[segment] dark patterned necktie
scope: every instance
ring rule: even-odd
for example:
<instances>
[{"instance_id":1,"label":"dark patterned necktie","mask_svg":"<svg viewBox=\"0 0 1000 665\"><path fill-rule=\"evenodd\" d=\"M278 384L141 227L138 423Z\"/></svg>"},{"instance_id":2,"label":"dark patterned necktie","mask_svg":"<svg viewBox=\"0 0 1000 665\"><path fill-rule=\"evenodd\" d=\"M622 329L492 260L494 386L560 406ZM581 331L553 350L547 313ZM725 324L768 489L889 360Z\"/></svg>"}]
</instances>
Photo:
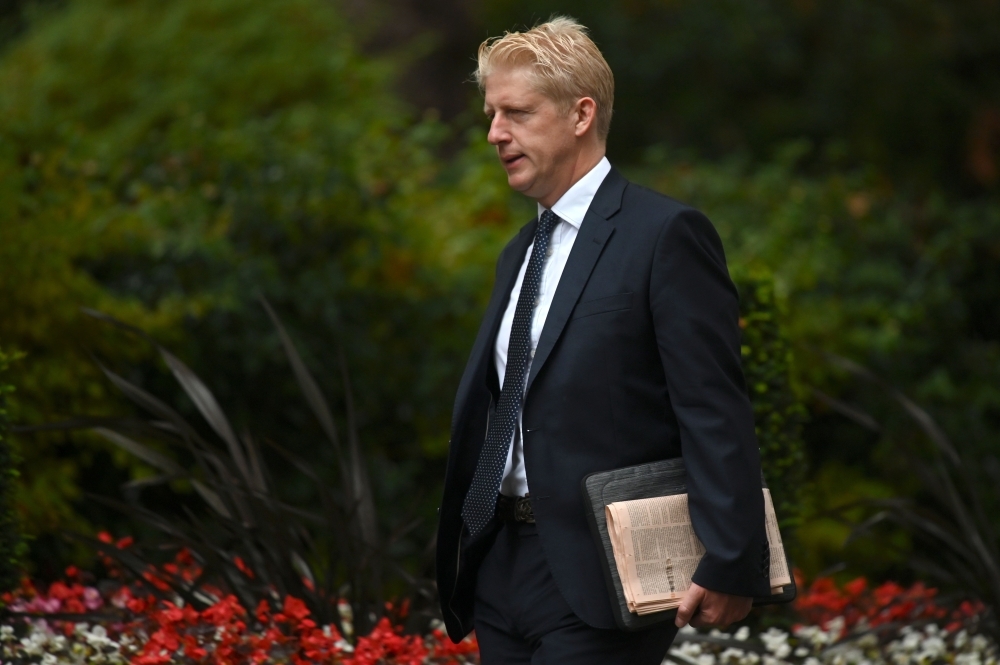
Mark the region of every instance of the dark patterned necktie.
<instances>
[{"instance_id":1,"label":"dark patterned necktie","mask_svg":"<svg viewBox=\"0 0 1000 665\"><path fill-rule=\"evenodd\" d=\"M523 396L525 380L531 352L531 330L533 315L540 287L543 266L547 255L552 232L560 218L547 209L541 216L537 229L532 251L518 297L509 340L505 375L498 406L489 424L486 438L462 511L463 518L472 536L477 536L492 519L509 449L517 422Z\"/></svg>"}]
</instances>

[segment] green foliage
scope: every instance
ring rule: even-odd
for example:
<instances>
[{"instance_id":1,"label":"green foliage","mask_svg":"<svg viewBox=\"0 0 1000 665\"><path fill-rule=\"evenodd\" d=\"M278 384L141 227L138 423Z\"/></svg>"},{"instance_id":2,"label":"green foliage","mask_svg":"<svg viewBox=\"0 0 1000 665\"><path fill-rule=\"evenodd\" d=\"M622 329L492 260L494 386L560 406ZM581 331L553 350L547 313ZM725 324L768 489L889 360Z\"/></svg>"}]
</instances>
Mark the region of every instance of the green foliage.
<instances>
[{"instance_id":1,"label":"green foliage","mask_svg":"<svg viewBox=\"0 0 1000 665\"><path fill-rule=\"evenodd\" d=\"M860 575L880 577L888 570L899 571L902 559L910 553L911 540L905 531L898 529L881 531L876 538L852 538L858 526L863 524L875 513L870 502L888 499L899 492L864 466L847 464L835 459L814 468L802 490L801 522L795 533L793 548L795 565L812 577L824 572L839 571L846 582Z\"/></svg>"},{"instance_id":2,"label":"green foliage","mask_svg":"<svg viewBox=\"0 0 1000 665\"><path fill-rule=\"evenodd\" d=\"M807 414L792 384L792 352L788 338L781 325L782 315L775 299L773 279L765 273L735 273L734 280L740 295L740 324L743 330L741 349L744 371L753 406L757 439L760 450L762 467L771 492L776 512L784 528L793 529L801 523L801 491L807 470L801 432Z\"/></svg>"},{"instance_id":3,"label":"green foliage","mask_svg":"<svg viewBox=\"0 0 1000 665\"><path fill-rule=\"evenodd\" d=\"M22 537L18 517L14 503L16 496L15 487L19 477L19 457L13 448L7 431L9 426L6 406L7 396L13 392L14 388L6 383L6 377L11 359L17 359L16 353L13 357L0 349L0 591L10 591L21 582L26 545Z\"/></svg>"},{"instance_id":4,"label":"green foliage","mask_svg":"<svg viewBox=\"0 0 1000 665\"><path fill-rule=\"evenodd\" d=\"M155 551L188 549L201 571L197 580L167 572L164 581L188 604L204 609L215 602L202 592L207 584L228 590L250 614L263 602L291 595L306 601L318 622L335 624L345 634L337 606L338 599L349 599L361 633L370 631L390 600L385 578L395 581L394 596L427 597L428 580L390 570L387 548L403 534L386 539L379 529L364 452L361 448L348 370L343 366L344 391L348 395L346 429L335 421L329 405L280 320L266 301L261 302L277 331L304 401L324 433L313 449L331 449L337 481L330 483L304 459L271 442L266 450L260 445L261 437L245 429L239 435L207 384L186 364L139 329L95 311L89 314L150 342L214 435L201 436L199 428L162 400L102 365L102 372L148 419L101 419L91 431L154 469L157 473L130 484L126 503L105 495L94 498L132 518L135 525L146 525L155 536L128 553L77 533L73 536L114 558L140 580L155 562ZM294 483L312 485L318 494L318 506L288 504L275 488L275 470L283 463L291 466ZM183 513L148 506L144 494L169 486L172 503L187 506ZM85 418L62 425L67 430L96 424Z\"/></svg>"},{"instance_id":5,"label":"green foliage","mask_svg":"<svg viewBox=\"0 0 1000 665\"><path fill-rule=\"evenodd\" d=\"M452 393L488 290L496 251L510 233L510 193L486 149L461 151L447 164L435 155L450 131L432 119L414 118L389 92L394 63L360 57L348 23L324 0L265 1L248 8L235 0L122 3L75 1L42 17L4 52L0 68L0 301L3 336L30 354L16 377L20 390L10 409L16 422L35 423L78 415L125 413L84 352L129 363L156 382L156 374L137 349L80 318L79 306L90 306L125 320L184 350L196 369L211 368L221 399L234 405L237 417L295 448L282 434L309 419L293 396L296 389L280 363L277 339L253 298L266 294L309 350L321 382L340 375L338 348L349 349L348 363L357 383L359 425L376 460L443 459ZM103 471L109 456L135 473L144 472L119 451L82 452L68 434L34 434L26 450L23 508L32 527L45 532L79 520L81 486L128 480ZM438 478L440 469L409 464L378 476L388 497ZM343 404L344 394L336 383L329 389L334 405ZM431 516L435 497L429 492L419 499ZM248 393L245 384L268 387ZM316 464L332 461L321 452Z\"/></svg>"},{"instance_id":6,"label":"green foliage","mask_svg":"<svg viewBox=\"0 0 1000 665\"><path fill-rule=\"evenodd\" d=\"M0 53L0 339L29 355L11 369L10 419L18 424L128 412L87 354L130 367L128 378L166 396L172 390L142 349L80 317L80 305L98 309L149 331L207 377L234 421L295 451L335 478L333 453L310 443L323 437L281 360L281 342L254 299L265 294L303 346L338 419L347 413L340 350L355 382L357 430L366 447L378 505L412 504L425 519L416 532L430 538L454 389L489 290L496 252L531 209L512 197L480 128L468 133L409 110L391 92L401 63L360 55L355 28L326 0L261 0L251 6L231 0L70 0L24 18L18 4L0 20L18 29ZM1000 211L996 191L997 3L958 2L657 2L544 4L491 0L476 11L481 29L463 31L467 41L564 10L591 25L616 74L618 92L610 155L648 185L704 209L719 228L744 299L750 386L769 386L755 401L770 481L794 504L795 475L795 385L812 416L802 429L811 476L796 507L803 564L811 574L844 560L853 566L892 565L887 548L842 549L850 524L866 514L842 510L853 500L919 491L911 473L892 451L895 444L927 446L919 427L826 364L818 350L830 350L863 362L924 405L963 448L986 452L1000 436ZM82 496L153 472L112 446L80 445L83 435L51 432L23 435L24 472L17 499L23 523L36 534L108 519ZM842 417L846 404L863 403L882 426L874 433ZM315 490L278 473L275 485L305 503L319 500ZM795 349L791 384L781 364L789 357L783 338ZM178 411L189 418L197 407L178 396ZM392 511L383 511L384 530L401 526Z\"/></svg>"},{"instance_id":7,"label":"green foliage","mask_svg":"<svg viewBox=\"0 0 1000 665\"><path fill-rule=\"evenodd\" d=\"M805 143L787 146L772 163L757 167L735 158L718 165L661 160L645 177L659 188L702 208L719 227L731 265L772 269L778 296L787 303L789 336L800 348L796 368L805 385L836 393L844 387L814 350L821 349L856 358L930 408L946 431L973 448L989 448L1000 432L1000 293L1000 200L955 201L934 190L917 196L890 188L872 172L835 172L823 177L801 175L795 168L809 148ZM911 437L920 433L899 417L886 424L896 435Z\"/></svg>"},{"instance_id":8,"label":"green foliage","mask_svg":"<svg viewBox=\"0 0 1000 665\"><path fill-rule=\"evenodd\" d=\"M811 150L807 142L787 145L767 164L756 164L736 156L720 163L690 162L665 151L649 151L646 170L636 172L639 179L703 209L718 227L732 267L773 272L777 297L787 308L786 331L795 351L795 383L802 388L811 416L803 431L812 476L802 506L804 562L810 575L844 561L870 574L881 574L872 564L900 559L887 544L878 558L865 555L860 549L840 550L850 532L850 523L835 525L831 515L844 515L842 505L863 497L881 498L893 493L907 495L919 491L912 473L895 452L897 445L928 451L928 444L919 427L873 392L855 384L833 369L820 351L831 351L862 362L926 407L943 428L972 456L991 450L1000 434L1000 277L1000 202L994 198L954 199L937 190L913 193L893 188L874 171L832 171L826 175L804 175L800 166ZM882 425L876 433L843 417L842 404L861 404ZM847 514L851 521L865 519L864 510Z\"/></svg>"},{"instance_id":9,"label":"green foliage","mask_svg":"<svg viewBox=\"0 0 1000 665\"><path fill-rule=\"evenodd\" d=\"M1000 634L996 611L1000 608L1000 543L996 521L998 502L996 489L1000 476L1000 460L994 451L983 451L974 455L962 454L942 428L923 407L867 368L849 359L827 353L829 363L853 378L876 387L920 430L931 447L929 455L900 444L896 446L896 451L920 483L919 503L902 497L869 500L863 503L881 509L857 528L852 536L864 535L877 525L888 522L904 528L917 544L907 563L919 573L964 597L979 599L987 606L983 628L995 635ZM878 431L880 425L869 414L857 413L853 416L861 425Z\"/></svg>"},{"instance_id":10,"label":"green foliage","mask_svg":"<svg viewBox=\"0 0 1000 665\"><path fill-rule=\"evenodd\" d=\"M548 18L553 12L570 14L589 26L616 76L615 114L610 145L613 158L634 162L649 145L663 142L702 158L716 159L736 151L752 153L756 162L767 162L774 145L807 137L818 149L809 166L824 169L828 158L843 166L873 166L893 180L934 188L943 186L960 195L1000 186L1000 151L996 139L1000 118L1000 80L996 46L1000 41L1000 4L975 0L922 0L900 3L889 0L825 0L734 2L727 0L634 0L625 3L600 0L488 0L475 11L476 29L468 30L466 52L471 54L481 38Z\"/></svg>"}]
</instances>

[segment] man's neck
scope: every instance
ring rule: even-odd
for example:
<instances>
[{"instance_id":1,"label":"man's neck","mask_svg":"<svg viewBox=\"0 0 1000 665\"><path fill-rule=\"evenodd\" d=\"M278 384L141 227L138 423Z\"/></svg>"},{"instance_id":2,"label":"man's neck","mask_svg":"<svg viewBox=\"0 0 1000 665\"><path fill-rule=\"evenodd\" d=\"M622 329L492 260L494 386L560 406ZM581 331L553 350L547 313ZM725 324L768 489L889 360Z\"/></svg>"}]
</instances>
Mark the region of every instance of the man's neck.
<instances>
[{"instance_id":1,"label":"man's neck","mask_svg":"<svg viewBox=\"0 0 1000 665\"><path fill-rule=\"evenodd\" d=\"M567 169L568 176L559 186L542 198L536 199L537 203L550 210L568 190L595 167L605 157L605 145L600 145L591 150L581 152L573 163L571 169Z\"/></svg>"}]
</instances>

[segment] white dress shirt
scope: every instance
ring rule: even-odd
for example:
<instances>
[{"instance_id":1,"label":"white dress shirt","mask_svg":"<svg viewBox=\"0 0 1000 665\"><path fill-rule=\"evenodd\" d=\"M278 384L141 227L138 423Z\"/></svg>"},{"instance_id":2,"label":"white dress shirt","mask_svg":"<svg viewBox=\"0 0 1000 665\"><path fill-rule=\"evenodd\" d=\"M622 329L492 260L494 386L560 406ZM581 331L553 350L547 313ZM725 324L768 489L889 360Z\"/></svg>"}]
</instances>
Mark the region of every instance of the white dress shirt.
<instances>
[{"instance_id":1,"label":"white dress shirt","mask_svg":"<svg viewBox=\"0 0 1000 665\"><path fill-rule=\"evenodd\" d=\"M540 287L533 313L530 338L532 359L559 281L584 218L599 187L612 168L606 157L574 184L551 208L560 219L553 230L547 258L543 267ZM534 245L527 250L501 322L494 349L495 364L501 388L504 380L509 342L516 306L527 267ZM499 493L509 496L522 496L529 493L523 455L521 412L518 412L518 422L509 451ZM538 208L539 219L546 208L539 203ZM526 371L530 371L530 360Z\"/></svg>"}]
</instances>

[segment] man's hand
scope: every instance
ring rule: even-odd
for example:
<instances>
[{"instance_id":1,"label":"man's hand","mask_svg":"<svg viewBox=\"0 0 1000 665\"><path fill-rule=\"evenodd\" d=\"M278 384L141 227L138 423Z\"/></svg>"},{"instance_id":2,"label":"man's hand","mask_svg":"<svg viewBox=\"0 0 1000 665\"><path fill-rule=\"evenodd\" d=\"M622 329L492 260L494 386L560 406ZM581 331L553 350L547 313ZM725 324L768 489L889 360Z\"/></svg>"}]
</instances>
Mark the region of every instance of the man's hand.
<instances>
[{"instance_id":1,"label":"man's hand","mask_svg":"<svg viewBox=\"0 0 1000 665\"><path fill-rule=\"evenodd\" d=\"M747 616L752 606L752 598L727 594L706 589L696 584L692 583L683 598L677 612L675 623L677 627L683 627L689 623L696 627L706 627L710 626L723 627L740 620Z\"/></svg>"}]
</instances>

